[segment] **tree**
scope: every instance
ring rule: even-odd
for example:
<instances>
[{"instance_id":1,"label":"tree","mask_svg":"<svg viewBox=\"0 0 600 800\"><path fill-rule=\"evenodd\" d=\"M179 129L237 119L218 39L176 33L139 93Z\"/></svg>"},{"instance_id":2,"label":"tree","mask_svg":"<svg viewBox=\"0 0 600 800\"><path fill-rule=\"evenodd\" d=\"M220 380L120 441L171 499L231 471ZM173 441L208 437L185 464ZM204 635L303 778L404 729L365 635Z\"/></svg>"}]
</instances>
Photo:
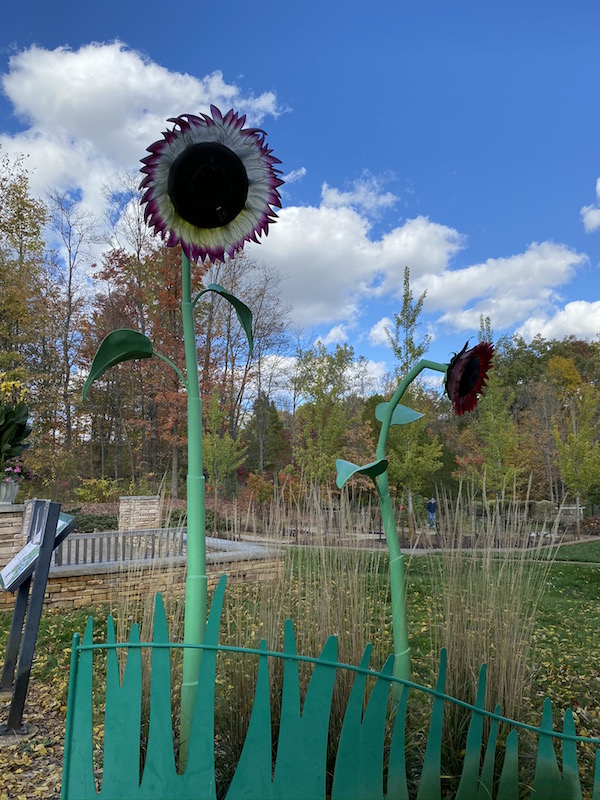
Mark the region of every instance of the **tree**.
<instances>
[{"instance_id":1,"label":"tree","mask_svg":"<svg viewBox=\"0 0 600 800\"><path fill-rule=\"evenodd\" d=\"M203 440L203 462L206 473L214 494L214 510L213 529L216 536L217 522L217 505L219 489L223 486L228 476L245 462L245 449L230 436L226 426L226 414L220 409L218 395L216 391L211 396L206 416Z\"/></svg>"},{"instance_id":2,"label":"tree","mask_svg":"<svg viewBox=\"0 0 600 800\"><path fill-rule=\"evenodd\" d=\"M240 325L233 307L211 293L197 308L197 313L202 370L202 393L205 398L209 397L214 387L218 385L220 395L227 410L231 437L237 438L243 419L258 394L265 393L270 397L281 376L281 354L288 348L287 323L290 309L282 301L280 295L281 276L273 268L255 261L243 252L212 266L204 280L205 284L217 283L242 298L252 312L253 353L249 351L246 335Z\"/></svg>"},{"instance_id":3,"label":"tree","mask_svg":"<svg viewBox=\"0 0 600 800\"><path fill-rule=\"evenodd\" d=\"M92 433L94 457L92 473L108 474L118 478L127 477L136 482L141 478L148 479L154 487L171 463L171 497L177 497L180 451L186 436L185 391L175 372L164 368L164 363L153 358L124 364L105 374L100 382L92 386L85 407ZM131 254L121 250L112 250L104 254L101 267L95 274L98 289L94 302L91 320L85 333L81 369L87 373L93 356L105 335L114 329L125 328L146 332L156 350L183 370L184 352L181 313L181 269L177 252L172 248L161 246L144 253L142 268L145 279L138 294L137 266ZM194 292L202 286L202 269L192 272Z\"/></svg>"},{"instance_id":4,"label":"tree","mask_svg":"<svg viewBox=\"0 0 600 800\"><path fill-rule=\"evenodd\" d=\"M318 343L313 348L300 352L298 385L304 400L297 412L296 457L308 480L315 482L318 492L321 485L331 482L335 476L335 461L344 451L344 438L348 421L341 400L350 393L351 366L354 362L354 349L348 345L337 345L333 353L328 352L323 343Z\"/></svg>"},{"instance_id":5,"label":"tree","mask_svg":"<svg viewBox=\"0 0 600 800\"><path fill-rule=\"evenodd\" d=\"M414 511L414 494L428 490L428 494L433 491L435 476L442 466L443 445L440 440L432 431L428 424L427 415L407 425L394 426L390 431L388 442L389 466L388 471L390 484L400 490L405 489L407 497L407 510L410 521ZM432 405L431 400L421 393L416 404L419 409Z\"/></svg>"},{"instance_id":6,"label":"tree","mask_svg":"<svg viewBox=\"0 0 600 800\"><path fill-rule=\"evenodd\" d=\"M441 467L441 445L428 435L427 429L422 425L416 429L413 424L401 426L402 430L395 430L388 441L394 453L391 464L391 477L406 489L408 522L411 537L414 529L413 491L425 481L427 477L423 471L431 470L430 476ZM394 315L395 327L393 331L385 330L396 359L394 375L399 381L414 367L427 351L431 338L428 334L417 340L421 315L426 292L422 293L415 302L410 283L410 271L407 265L404 270L402 306L400 312ZM410 387L405 396L410 405L417 403L420 390L418 381Z\"/></svg>"},{"instance_id":7,"label":"tree","mask_svg":"<svg viewBox=\"0 0 600 800\"><path fill-rule=\"evenodd\" d=\"M33 370L31 361L35 359L35 340L32 327L46 311L43 298L43 288L46 282L45 267L43 259L45 245L42 234L46 218L46 206L30 194L28 173L24 165L25 157L19 154L12 160L6 155L0 160L0 369L6 371L9 378L27 382Z\"/></svg>"},{"instance_id":8,"label":"tree","mask_svg":"<svg viewBox=\"0 0 600 800\"><path fill-rule=\"evenodd\" d=\"M260 392L253 405L253 413L247 425L243 430L242 440L247 448L246 466L249 471L261 475L268 473L275 474L286 464L285 457L289 456L287 441L284 432L284 426L273 401L269 399L266 393Z\"/></svg>"},{"instance_id":9,"label":"tree","mask_svg":"<svg viewBox=\"0 0 600 800\"><path fill-rule=\"evenodd\" d=\"M507 484L512 484L515 478L522 472L519 451L519 443L518 432L512 411L514 392L501 384L497 375L492 369L489 376L485 393L478 404L477 410L472 421L473 432L478 443L482 462L476 481L486 492L490 491L498 499ZM467 452L463 449L462 456Z\"/></svg>"},{"instance_id":10,"label":"tree","mask_svg":"<svg viewBox=\"0 0 600 800\"><path fill-rule=\"evenodd\" d=\"M76 364L81 343L81 321L85 304L85 295L83 289L86 282L85 270L91 266L91 246L99 241L97 220L91 214L81 209L73 195L54 188L47 192L48 202L49 226L59 240L60 249L55 262L56 280L60 293L59 351L60 355L62 401L64 417L64 449L70 452L72 444L72 399L73 389L72 376Z\"/></svg>"},{"instance_id":11,"label":"tree","mask_svg":"<svg viewBox=\"0 0 600 800\"><path fill-rule=\"evenodd\" d=\"M404 270L402 306L399 314L395 312L394 317L395 327L393 331L386 329L386 334L396 359L396 365L394 369L394 376L398 379L402 379L427 351L432 337L427 334L418 340L419 321L427 291L424 291L415 302L410 283L410 271L407 265Z\"/></svg>"},{"instance_id":12,"label":"tree","mask_svg":"<svg viewBox=\"0 0 600 800\"><path fill-rule=\"evenodd\" d=\"M58 343L62 334L61 321L61 292L42 236L49 215L45 203L31 196L24 156L18 155L14 159L4 156L0 162L0 370L6 371L10 379L20 380L29 390L29 407L33 423L32 446L28 456L29 465L35 470L37 483L57 497L54 466L57 453L64 438L64 408L61 403L61 361ZM64 473L75 472L69 466Z\"/></svg>"},{"instance_id":13,"label":"tree","mask_svg":"<svg viewBox=\"0 0 600 800\"><path fill-rule=\"evenodd\" d=\"M580 499L600 486L600 444L598 440L599 426L598 413L599 401L597 388L593 386L586 386L571 395L568 405L568 414L571 426L566 435L562 435L557 425L555 434L558 451L558 456L562 478L567 489L574 495L576 503L577 535L580 536Z\"/></svg>"}]
</instances>

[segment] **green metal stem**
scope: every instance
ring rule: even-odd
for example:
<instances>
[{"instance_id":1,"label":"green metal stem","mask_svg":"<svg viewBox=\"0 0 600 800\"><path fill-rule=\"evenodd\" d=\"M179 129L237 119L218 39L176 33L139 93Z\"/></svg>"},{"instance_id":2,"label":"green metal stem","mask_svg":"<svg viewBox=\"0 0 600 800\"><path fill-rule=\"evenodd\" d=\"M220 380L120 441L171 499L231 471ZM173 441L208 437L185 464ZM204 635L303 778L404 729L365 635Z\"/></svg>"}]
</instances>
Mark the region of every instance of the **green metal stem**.
<instances>
[{"instance_id":1,"label":"green metal stem","mask_svg":"<svg viewBox=\"0 0 600 800\"><path fill-rule=\"evenodd\" d=\"M405 595L405 582L404 559L401 551L389 489L387 469L375 481L380 501L382 520L390 557L390 585L392 608L392 623L395 655L394 676L403 680L410 680L410 645L409 647ZM387 405L382 422L376 453L377 460L386 458L386 447L393 414L409 385L425 369L431 369L444 373L449 365L422 359L404 377Z\"/></svg>"},{"instance_id":2,"label":"green metal stem","mask_svg":"<svg viewBox=\"0 0 600 800\"><path fill-rule=\"evenodd\" d=\"M191 295L191 264L182 251L182 316L187 378L188 444L187 507L187 570L185 594L184 639L185 644L201 644L204 640L207 612L206 544L205 539L205 484L202 466L202 410L199 387L196 343ZM185 769L197 689L202 650L190 649L184 651L181 694L180 745L180 770Z\"/></svg>"}]
</instances>

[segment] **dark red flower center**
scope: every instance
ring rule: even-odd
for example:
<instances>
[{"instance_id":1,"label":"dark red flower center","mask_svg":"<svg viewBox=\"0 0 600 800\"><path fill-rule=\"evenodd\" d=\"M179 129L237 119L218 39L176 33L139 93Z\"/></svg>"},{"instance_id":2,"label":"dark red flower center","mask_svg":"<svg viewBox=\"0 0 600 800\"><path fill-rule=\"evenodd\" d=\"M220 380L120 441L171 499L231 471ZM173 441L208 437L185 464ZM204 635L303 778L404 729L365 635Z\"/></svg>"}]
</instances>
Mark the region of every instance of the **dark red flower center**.
<instances>
[{"instance_id":1,"label":"dark red flower center","mask_svg":"<svg viewBox=\"0 0 600 800\"><path fill-rule=\"evenodd\" d=\"M200 228L215 228L223 226L235 219L244 207L248 193L248 177L241 159L229 148L219 143L205 142L189 146L176 158L169 170L168 187L168 194L178 215L191 224Z\"/></svg>"},{"instance_id":2,"label":"dark red flower center","mask_svg":"<svg viewBox=\"0 0 600 800\"><path fill-rule=\"evenodd\" d=\"M459 382L458 393L460 397L465 397L476 387L479 377L481 368L480 359L476 356L472 356L467 363L462 374Z\"/></svg>"}]
</instances>

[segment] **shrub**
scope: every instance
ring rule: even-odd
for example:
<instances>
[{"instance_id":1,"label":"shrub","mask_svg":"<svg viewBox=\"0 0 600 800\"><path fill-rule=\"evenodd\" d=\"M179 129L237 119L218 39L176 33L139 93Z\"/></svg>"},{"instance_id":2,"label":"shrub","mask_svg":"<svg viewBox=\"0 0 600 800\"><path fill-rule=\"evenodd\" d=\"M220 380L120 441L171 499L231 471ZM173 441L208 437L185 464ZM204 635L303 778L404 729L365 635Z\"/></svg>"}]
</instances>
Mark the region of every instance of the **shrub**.
<instances>
[{"instance_id":1,"label":"shrub","mask_svg":"<svg viewBox=\"0 0 600 800\"><path fill-rule=\"evenodd\" d=\"M78 500L82 502L94 502L101 503L116 502L123 493L123 488L120 480L105 478L92 478L83 480L80 485L75 489L75 493Z\"/></svg>"},{"instance_id":2,"label":"shrub","mask_svg":"<svg viewBox=\"0 0 600 800\"><path fill-rule=\"evenodd\" d=\"M67 509L65 513L75 517L76 523L76 530L83 533L89 533L97 531L110 531L118 529L118 514L95 514L82 512L80 508Z\"/></svg>"}]
</instances>

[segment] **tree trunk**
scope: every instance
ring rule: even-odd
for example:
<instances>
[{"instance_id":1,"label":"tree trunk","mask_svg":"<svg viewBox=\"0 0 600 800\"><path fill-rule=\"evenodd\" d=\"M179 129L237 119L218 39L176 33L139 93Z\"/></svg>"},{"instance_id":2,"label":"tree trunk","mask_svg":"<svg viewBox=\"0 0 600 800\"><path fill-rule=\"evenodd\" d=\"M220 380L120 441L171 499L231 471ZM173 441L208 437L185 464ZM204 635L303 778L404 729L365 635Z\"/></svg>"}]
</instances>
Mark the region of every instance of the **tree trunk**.
<instances>
[{"instance_id":1,"label":"tree trunk","mask_svg":"<svg viewBox=\"0 0 600 800\"><path fill-rule=\"evenodd\" d=\"M174 439L171 450L172 459L171 474L171 499L178 499L178 483L179 461L179 454L177 442L177 437L178 425L176 420L173 424L173 433Z\"/></svg>"},{"instance_id":2,"label":"tree trunk","mask_svg":"<svg viewBox=\"0 0 600 800\"><path fill-rule=\"evenodd\" d=\"M415 528L414 513L413 500L412 487L408 485L407 490L407 519L409 539L410 543L413 544L415 535Z\"/></svg>"}]
</instances>

